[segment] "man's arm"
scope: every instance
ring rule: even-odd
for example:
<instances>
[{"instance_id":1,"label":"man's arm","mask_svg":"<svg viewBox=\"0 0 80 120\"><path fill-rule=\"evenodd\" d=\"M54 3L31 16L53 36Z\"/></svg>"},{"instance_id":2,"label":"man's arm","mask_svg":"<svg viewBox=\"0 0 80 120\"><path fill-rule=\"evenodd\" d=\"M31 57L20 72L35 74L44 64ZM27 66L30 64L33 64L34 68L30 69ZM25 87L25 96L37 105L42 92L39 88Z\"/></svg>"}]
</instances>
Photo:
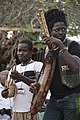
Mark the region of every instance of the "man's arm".
<instances>
[{"instance_id":1,"label":"man's arm","mask_svg":"<svg viewBox=\"0 0 80 120\"><path fill-rule=\"evenodd\" d=\"M77 60L76 57L75 59L73 55L75 55L75 54L71 55L68 51L69 50L65 49L65 47L62 41L59 39L52 37L48 37L45 39L45 43L51 48L55 46L54 45L59 47L59 49L63 57L65 64L67 64L72 71L74 71L78 69L79 69L80 65L80 60ZM73 47L73 46L72 45L72 47ZM75 50L76 50L76 49L75 48ZM79 49L79 51L80 51L80 50Z\"/></svg>"},{"instance_id":2,"label":"man's arm","mask_svg":"<svg viewBox=\"0 0 80 120\"><path fill-rule=\"evenodd\" d=\"M77 71L75 70L79 69L80 63L80 59L76 59L78 58L76 57L75 56L70 54L66 49L65 52L62 53L62 54L64 61L69 67L72 71Z\"/></svg>"}]
</instances>

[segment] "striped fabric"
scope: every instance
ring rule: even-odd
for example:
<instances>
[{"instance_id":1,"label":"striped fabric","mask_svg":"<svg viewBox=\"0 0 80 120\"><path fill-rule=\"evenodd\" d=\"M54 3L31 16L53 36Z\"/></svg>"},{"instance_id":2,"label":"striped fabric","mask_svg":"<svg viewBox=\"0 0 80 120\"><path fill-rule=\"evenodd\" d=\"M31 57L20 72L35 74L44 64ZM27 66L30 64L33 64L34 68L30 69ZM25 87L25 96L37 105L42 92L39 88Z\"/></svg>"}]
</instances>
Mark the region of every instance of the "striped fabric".
<instances>
[{"instance_id":1,"label":"striped fabric","mask_svg":"<svg viewBox=\"0 0 80 120\"><path fill-rule=\"evenodd\" d=\"M29 112L24 112L26 113L22 112L14 112L12 116L12 120L37 120L37 116L36 114L33 119L31 116L31 113Z\"/></svg>"}]
</instances>

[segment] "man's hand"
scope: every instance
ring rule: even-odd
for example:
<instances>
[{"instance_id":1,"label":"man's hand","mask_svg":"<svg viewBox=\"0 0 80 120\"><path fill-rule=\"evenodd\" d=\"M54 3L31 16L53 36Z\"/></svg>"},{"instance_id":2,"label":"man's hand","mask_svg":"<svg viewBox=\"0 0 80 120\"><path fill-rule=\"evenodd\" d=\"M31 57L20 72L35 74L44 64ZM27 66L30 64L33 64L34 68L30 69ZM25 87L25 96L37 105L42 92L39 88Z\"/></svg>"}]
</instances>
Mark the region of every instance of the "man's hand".
<instances>
[{"instance_id":1,"label":"man's hand","mask_svg":"<svg viewBox=\"0 0 80 120\"><path fill-rule=\"evenodd\" d=\"M59 47L59 49L63 49L64 47L63 43L60 39L53 37L46 37L44 40L46 44L47 44L49 48L54 48L54 46Z\"/></svg>"},{"instance_id":2,"label":"man's hand","mask_svg":"<svg viewBox=\"0 0 80 120\"><path fill-rule=\"evenodd\" d=\"M31 83L30 87L30 91L33 93L38 92L39 88L40 88L40 84L37 82L33 83Z\"/></svg>"}]
</instances>

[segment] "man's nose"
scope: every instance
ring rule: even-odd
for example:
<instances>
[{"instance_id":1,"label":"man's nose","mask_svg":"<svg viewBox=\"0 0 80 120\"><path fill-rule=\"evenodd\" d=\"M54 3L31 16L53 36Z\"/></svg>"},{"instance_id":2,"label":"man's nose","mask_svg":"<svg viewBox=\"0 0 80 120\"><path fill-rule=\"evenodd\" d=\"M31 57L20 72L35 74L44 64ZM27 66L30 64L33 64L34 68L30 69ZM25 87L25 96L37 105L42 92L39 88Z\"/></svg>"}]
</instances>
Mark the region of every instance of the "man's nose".
<instances>
[{"instance_id":1,"label":"man's nose","mask_svg":"<svg viewBox=\"0 0 80 120\"><path fill-rule=\"evenodd\" d=\"M60 28L59 33L59 34L63 34L63 32Z\"/></svg>"},{"instance_id":2,"label":"man's nose","mask_svg":"<svg viewBox=\"0 0 80 120\"><path fill-rule=\"evenodd\" d=\"M19 54L23 54L23 51L20 51Z\"/></svg>"}]
</instances>

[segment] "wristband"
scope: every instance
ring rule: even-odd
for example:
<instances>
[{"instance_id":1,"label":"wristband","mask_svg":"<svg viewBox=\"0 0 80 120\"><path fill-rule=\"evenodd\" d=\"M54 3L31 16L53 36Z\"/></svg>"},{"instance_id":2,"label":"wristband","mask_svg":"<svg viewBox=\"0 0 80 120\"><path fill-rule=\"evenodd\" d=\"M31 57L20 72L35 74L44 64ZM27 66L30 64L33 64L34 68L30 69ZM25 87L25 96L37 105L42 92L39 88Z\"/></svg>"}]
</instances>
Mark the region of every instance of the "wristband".
<instances>
[{"instance_id":1,"label":"wristband","mask_svg":"<svg viewBox=\"0 0 80 120\"><path fill-rule=\"evenodd\" d=\"M68 50L64 47L64 48L59 51L61 54L62 54Z\"/></svg>"}]
</instances>

